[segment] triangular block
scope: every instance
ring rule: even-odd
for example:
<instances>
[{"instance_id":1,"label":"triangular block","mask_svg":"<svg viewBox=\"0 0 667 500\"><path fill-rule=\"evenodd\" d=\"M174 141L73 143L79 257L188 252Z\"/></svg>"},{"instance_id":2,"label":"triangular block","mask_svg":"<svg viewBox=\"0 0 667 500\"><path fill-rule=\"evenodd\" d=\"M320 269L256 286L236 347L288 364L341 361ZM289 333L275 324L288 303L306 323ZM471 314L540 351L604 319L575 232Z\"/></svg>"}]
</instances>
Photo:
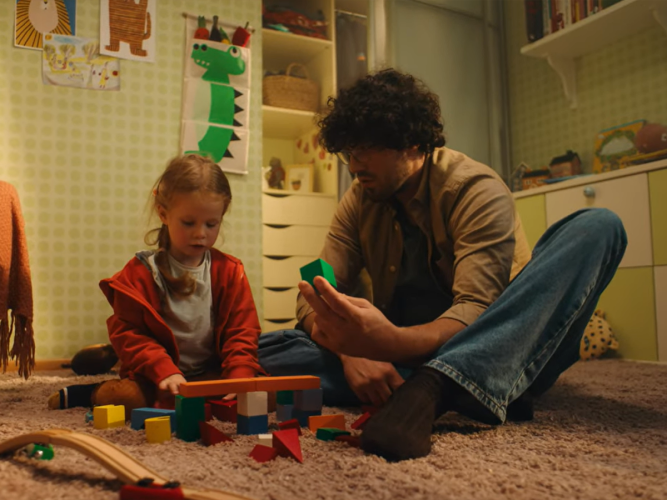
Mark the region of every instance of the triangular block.
<instances>
[{"instance_id":1,"label":"triangular block","mask_svg":"<svg viewBox=\"0 0 667 500\"><path fill-rule=\"evenodd\" d=\"M221 401L209 401L210 406L211 404L212 415L216 417L218 420L230 422L235 423L237 422L237 400L229 401Z\"/></svg>"},{"instance_id":2,"label":"triangular block","mask_svg":"<svg viewBox=\"0 0 667 500\"><path fill-rule=\"evenodd\" d=\"M223 442L229 442L233 441L231 438L216 428L206 422L199 422L199 426L200 430L202 443L206 446L211 446Z\"/></svg>"},{"instance_id":3,"label":"triangular block","mask_svg":"<svg viewBox=\"0 0 667 500\"><path fill-rule=\"evenodd\" d=\"M251 457L255 460L260 463L264 463L271 460L275 459L278 455L278 451L274 448L259 444L253 448L253 449L249 455Z\"/></svg>"},{"instance_id":4,"label":"triangular block","mask_svg":"<svg viewBox=\"0 0 667 500\"><path fill-rule=\"evenodd\" d=\"M299 440L299 435L296 429L287 429L285 430L275 431L273 434L273 446L277 451L279 456L287 457L291 457L303 464L303 459L302 452Z\"/></svg>"}]
</instances>

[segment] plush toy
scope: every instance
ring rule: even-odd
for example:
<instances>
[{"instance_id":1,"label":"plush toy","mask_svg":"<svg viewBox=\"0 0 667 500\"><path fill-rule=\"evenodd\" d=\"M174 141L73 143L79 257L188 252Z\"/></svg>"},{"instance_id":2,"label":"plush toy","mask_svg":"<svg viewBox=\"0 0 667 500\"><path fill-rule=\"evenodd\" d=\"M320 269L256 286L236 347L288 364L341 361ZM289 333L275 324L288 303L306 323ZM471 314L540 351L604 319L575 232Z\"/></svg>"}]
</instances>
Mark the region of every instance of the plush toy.
<instances>
[{"instance_id":1,"label":"plush toy","mask_svg":"<svg viewBox=\"0 0 667 500\"><path fill-rule=\"evenodd\" d=\"M605 318L605 313L601 310L596 310L587 325L581 340L580 349L580 359L586 361L600 357L608 350L614 350L618 349L619 344L609 324Z\"/></svg>"},{"instance_id":2,"label":"plush toy","mask_svg":"<svg viewBox=\"0 0 667 500\"><path fill-rule=\"evenodd\" d=\"M667 126L655 123L646 123L635 135L634 143L637 150L641 153L646 154L660 151L667 150Z\"/></svg>"}]
</instances>

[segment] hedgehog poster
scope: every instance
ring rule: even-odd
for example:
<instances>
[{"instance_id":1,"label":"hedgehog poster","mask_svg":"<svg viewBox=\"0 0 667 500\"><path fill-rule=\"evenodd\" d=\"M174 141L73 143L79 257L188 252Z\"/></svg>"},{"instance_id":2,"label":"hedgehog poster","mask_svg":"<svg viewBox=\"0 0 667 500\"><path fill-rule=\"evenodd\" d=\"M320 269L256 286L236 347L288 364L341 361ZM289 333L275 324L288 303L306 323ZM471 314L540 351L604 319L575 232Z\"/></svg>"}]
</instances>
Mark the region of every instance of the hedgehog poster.
<instances>
[{"instance_id":1,"label":"hedgehog poster","mask_svg":"<svg viewBox=\"0 0 667 500\"><path fill-rule=\"evenodd\" d=\"M43 46L43 36L48 33L66 35L75 35L76 15L76 0L16 0L14 46L41 50Z\"/></svg>"},{"instance_id":2,"label":"hedgehog poster","mask_svg":"<svg viewBox=\"0 0 667 500\"><path fill-rule=\"evenodd\" d=\"M196 16L187 16L187 35L185 53L181 139L181 152L186 153L194 152L212 158L225 172L246 174L249 142L250 66L251 61L250 50L226 43L192 37L198 26ZM223 30L233 30L235 26L218 23L218 27Z\"/></svg>"},{"instance_id":3,"label":"hedgehog poster","mask_svg":"<svg viewBox=\"0 0 667 500\"><path fill-rule=\"evenodd\" d=\"M100 0L100 53L106 55L124 59L151 62L155 62L156 44L156 29L157 25L156 12L156 0Z\"/></svg>"}]
</instances>

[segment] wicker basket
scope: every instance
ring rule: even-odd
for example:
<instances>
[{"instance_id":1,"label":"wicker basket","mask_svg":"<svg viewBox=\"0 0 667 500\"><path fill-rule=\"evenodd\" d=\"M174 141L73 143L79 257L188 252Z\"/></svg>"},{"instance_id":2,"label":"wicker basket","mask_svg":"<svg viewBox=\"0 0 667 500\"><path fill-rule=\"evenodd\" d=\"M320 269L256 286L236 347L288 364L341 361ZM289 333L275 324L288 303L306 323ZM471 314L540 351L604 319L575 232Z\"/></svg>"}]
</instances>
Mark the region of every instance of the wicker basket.
<instances>
[{"instance_id":1,"label":"wicker basket","mask_svg":"<svg viewBox=\"0 0 667 500\"><path fill-rule=\"evenodd\" d=\"M266 76L263 80L263 104L271 106L317 112L319 105L319 88L317 83L309 78L308 70L303 64L293 63L287 66L286 75ZM300 68L307 78L291 76L291 71L296 68Z\"/></svg>"}]
</instances>

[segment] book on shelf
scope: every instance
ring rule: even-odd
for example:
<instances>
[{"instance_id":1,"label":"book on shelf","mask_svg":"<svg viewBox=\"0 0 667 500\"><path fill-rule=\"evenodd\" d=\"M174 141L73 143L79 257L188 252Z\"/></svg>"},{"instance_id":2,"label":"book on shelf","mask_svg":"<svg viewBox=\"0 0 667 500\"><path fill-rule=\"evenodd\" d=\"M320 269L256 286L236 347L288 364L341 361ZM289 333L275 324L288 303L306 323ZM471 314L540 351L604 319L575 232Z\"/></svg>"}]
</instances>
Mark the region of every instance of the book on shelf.
<instances>
[{"instance_id":1,"label":"book on shelf","mask_svg":"<svg viewBox=\"0 0 667 500\"><path fill-rule=\"evenodd\" d=\"M529 43L534 42L546 36L557 32L566 28L624 0L524 0L526 19L526 30Z\"/></svg>"}]
</instances>

